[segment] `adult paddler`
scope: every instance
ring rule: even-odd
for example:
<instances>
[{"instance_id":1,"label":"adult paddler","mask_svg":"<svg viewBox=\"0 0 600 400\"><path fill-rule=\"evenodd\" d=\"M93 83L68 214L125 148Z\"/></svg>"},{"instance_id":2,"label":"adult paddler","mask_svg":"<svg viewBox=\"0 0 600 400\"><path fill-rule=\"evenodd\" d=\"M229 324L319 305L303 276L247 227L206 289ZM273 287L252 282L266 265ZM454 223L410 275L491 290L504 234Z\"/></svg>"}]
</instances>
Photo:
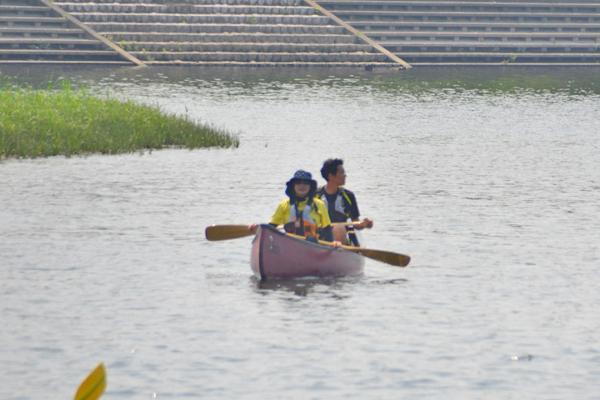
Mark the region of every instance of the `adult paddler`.
<instances>
[{"instance_id":1,"label":"adult paddler","mask_svg":"<svg viewBox=\"0 0 600 400\"><path fill-rule=\"evenodd\" d=\"M346 181L346 173L341 159L329 159L325 161L321 170L321 174L327 182L325 186L318 188L316 197L324 202L328 210L331 222L338 223L352 221L358 222L353 228L360 230L373 227L373 220L367 217L360 223L360 213L354 193L342 187ZM337 225L333 227L334 240L346 244L359 245L358 241L350 229L350 236L345 226L341 225Z\"/></svg>"}]
</instances>

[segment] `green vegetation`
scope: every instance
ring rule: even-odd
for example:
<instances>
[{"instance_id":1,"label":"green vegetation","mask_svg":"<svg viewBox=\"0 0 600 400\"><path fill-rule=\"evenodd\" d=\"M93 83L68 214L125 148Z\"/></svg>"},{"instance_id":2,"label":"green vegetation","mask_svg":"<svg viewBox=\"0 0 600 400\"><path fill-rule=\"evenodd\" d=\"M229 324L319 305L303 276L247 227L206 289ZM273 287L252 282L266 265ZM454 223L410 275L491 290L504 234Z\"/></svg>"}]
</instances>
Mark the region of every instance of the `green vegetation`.
<instances>
[{"instance_id":1,"label":"green vegetation","mask_svg":"<svg viewBox=\"0 0 600 400\"><path fill-rule=\"evenodd\" d=\"M362 39L362 32L359 30L358 29L355 33L355 38L354 42L357 44L361 43Z\"/></svg>"},{"instance_id":2,"label":"green vegetation","mask_svg":"<svg viewBox=\"0 0 600 400\"><path fill-rule=\"evenodd\" d=\"M73 91L69 83L63 81L61 90L37 90L16 86L0 74L0 158L16 157L29 158L59 155L83 155L95 153L110 154L128 153L174 146L190 148L217 147L239 147L239 138L220 129L196 123L187 117L180 117L166 114L158 108L137 104L131 101L123 102L112 99L102 99L91 96L83 90Z\"/></svg>"}]
</instances>

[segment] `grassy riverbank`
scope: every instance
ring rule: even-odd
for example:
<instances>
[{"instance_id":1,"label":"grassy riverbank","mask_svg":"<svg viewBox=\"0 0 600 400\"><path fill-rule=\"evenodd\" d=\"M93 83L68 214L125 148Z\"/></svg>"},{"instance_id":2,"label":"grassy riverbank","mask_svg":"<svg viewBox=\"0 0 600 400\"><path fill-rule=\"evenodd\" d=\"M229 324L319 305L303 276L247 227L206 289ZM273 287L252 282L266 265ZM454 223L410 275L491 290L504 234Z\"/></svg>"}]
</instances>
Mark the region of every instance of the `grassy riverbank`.
<instances>
[{"instance_id":1,"label":"grassy riverbank","mask_svg":"<svg viewBox=\"0 0 600 400\"><path fill-rule=\"evenodd\" d=\"M6 82L0 82L0 158L33 158L43 156L66 155L83 155L95 153L108 154L128 153L173 146L193 149L207 147L239 147L239 139L223 130L196 123L188 118L169 115L157 108L137 104L131 101L123 102L111 99L100 99L86 94L85 90L73 91L68 83L62 83L62 90L37 90L15 87Z\"/></svg>"}]
</instances>

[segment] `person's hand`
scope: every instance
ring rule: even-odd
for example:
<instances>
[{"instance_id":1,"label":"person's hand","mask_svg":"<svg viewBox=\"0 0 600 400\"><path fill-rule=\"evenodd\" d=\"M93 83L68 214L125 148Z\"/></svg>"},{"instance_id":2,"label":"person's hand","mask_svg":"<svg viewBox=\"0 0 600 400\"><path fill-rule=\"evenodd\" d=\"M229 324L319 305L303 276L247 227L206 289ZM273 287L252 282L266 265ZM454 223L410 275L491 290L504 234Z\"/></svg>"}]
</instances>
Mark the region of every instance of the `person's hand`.
<instances>
[{"instance_id":1,"label":"person's hand","mask_svg":"<svg viewBox=\"0 0 600 400\"><path fill-rule=\"evenodd\" d=\"M295 223L293 222L289 222L285 224L284 227L285 232L295 234L296 232Z\"/></svg>"},{"instance_id":2,"label":"person's hand","mask_svg":"<svg viewBox=\"0 0 600 400\"><path fill-rule=\"evenodd\" d=\"M336 248L340 248L342 245L343 244L339 241L333 241L332 243L332 247Z\"/></svg>"},{"instance_id":3,"label":"person's hand","mask_svg":"<svg viewBox=\"0 0 600 400\"><path fill-rule=\"evenodd\" d=\"M355 225L354 224L355 229L361 230L365 228L367 228L371 229L373 226L373 220L369 218L365 218L363 221Z\"/></svg>"},{"instance_id":4,"label":"person's hand","mask_svg":"<svg viewBox=\"0 0 600 400\"><path fill-rule=\"evenodd\" d=\"M254 223L250 224L248 228L249 232L253 233L257 233L256 232L258 228L258 224L257 223Z\"/></svg>"}]
</instances>

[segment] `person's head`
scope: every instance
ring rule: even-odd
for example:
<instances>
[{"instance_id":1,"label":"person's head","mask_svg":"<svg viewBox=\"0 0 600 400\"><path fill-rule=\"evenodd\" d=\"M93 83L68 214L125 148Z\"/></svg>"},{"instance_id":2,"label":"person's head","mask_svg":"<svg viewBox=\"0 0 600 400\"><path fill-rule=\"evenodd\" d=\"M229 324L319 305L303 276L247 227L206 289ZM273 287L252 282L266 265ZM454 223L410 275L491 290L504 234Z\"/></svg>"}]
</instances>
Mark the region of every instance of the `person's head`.
<instances>
[{"instance_id":1,"label":"person's head","mask_svg":"<svg viewBox=\"0 0 600 400\"><path fill-rule=\"evenodd\" d=\"M346 174L343 165L343 160L339 159L329 159L325 161L321 170L321 174L328 183L331 182L341 186L345 184Z\"/></svg>"},{"instance_id":2,"label":"person's head","mask_svg":"<svg viewBox=\"0 0 600 400\"><path fill-rule=\"evenodd\" d=\"M312 175L308 172L301 170L297 170L292 179L286 183L286 193L290 198L294 198L303 199L307 197L312 198L315 196L317 187L317 182L312 179Z\"/></svg>"}]
</instances>

